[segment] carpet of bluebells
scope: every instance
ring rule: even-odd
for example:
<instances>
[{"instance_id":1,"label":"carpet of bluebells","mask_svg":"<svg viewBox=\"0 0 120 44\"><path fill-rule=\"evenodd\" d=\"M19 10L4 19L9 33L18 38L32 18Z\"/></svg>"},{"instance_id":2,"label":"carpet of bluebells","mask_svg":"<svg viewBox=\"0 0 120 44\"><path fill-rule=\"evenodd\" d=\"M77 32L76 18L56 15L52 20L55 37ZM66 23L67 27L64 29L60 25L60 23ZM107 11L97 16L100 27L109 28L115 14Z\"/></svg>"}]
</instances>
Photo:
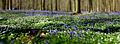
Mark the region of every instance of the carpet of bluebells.
<instances>
[{"instance_id":1,"label":"carpet of bluebells","mask_svg":"<svg viewBox=\"0 0 120 44\"><path fill-rule=\"evenodd\" d=\"M120 16L119 12L114 12L110 13L94 13L82 15L47 15L31 16L27 16L23 14L19 13L0 13L0 44L119 44L120 42Z\"/></svg>"}]
</instances>

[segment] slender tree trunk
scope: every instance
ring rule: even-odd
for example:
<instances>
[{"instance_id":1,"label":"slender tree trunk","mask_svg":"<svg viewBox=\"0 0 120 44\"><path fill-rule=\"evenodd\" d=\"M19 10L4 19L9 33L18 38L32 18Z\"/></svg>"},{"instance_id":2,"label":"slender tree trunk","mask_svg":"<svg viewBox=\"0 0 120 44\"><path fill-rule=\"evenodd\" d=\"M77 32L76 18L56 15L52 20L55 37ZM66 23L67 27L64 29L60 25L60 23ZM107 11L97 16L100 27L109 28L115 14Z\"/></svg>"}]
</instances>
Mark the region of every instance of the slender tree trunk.
<instances>
[{"instance_id":1,"label":"slender tree trunk","mask_svg":"<svg viewBox=\"0 0 120 44\"><path fill-rule=\"evenodd\" d=\"M43 10L45 10L45 0L43 0Z\"/></svg>"},{"instance_id":2,"label":"slender tree trunk","mask_svg":"<svg viewBox=\"0 0 120 44\"><path fill-rule=\"evenodd\" d=\"M57 7L58 3L56 2L59 0L55 0L55 9L57 12Z\"/></svg>"},{"instance_id":3,"label":"slender tree trunk","mask_svg":"<svg viewBox=\"0 0 120 44\"><path fill-rule=\"evenodd\" d=\"M53 0L51 0L50 2L51 8L51 12L53 9L53 5L52 4Z\"/></svg>"},{"instance_id":4,"label":"slender tree trunk","mask_svg":"<svg viewBox=\"0 0 120 44\"><path fill-rule=\"evenodd\" d=\"M35 0L32 0L33 3L32 4L33 9L32 7L33 11L35 8Z\"/></svg>"},{"instance_id":5,"label":"slender tree trunk","mask_svg":"<svg viewBox=\"0 0 120 44\"><path fill-rule=\"evenodd\" d=\"M76 13L76 0L73 0L72 3L73 3L72 6L72 12Z\"/></svg>"},{"instance_id":6,"label":"slender tree trunk","mask_svg":"<svg viewBox=\"0 0 120 44\"><path fill-rule=\"evenodd\" d=\"M57 11L60 11L60 2L61 4L60 0L57 0Z\"/></svg>"},{"instance_id":7,"label":"slender tree trunk","mask_svg":"<svg viewBox=\"0 0 120 44\"><path fill-rule=\"evenodd\" d=\"M6 8L6 0L2 0L2 9L5 10Z\"/></svg>"},{"instance_id":8,"label":"slender tree trunk","mask_svg":"<svg viewBox=\"0 0 120 44\"><path fill-rule=\"evenodd\" d=\"M89 12L91 12L93 7L92 0L89 0Z\"/></svg>"},{"instance_id":9,"label":"slender tree trunk","mask_svg":"<svg viewBox=\"0 0 120 44\"><path fill-rule=\"evenodd\" d=\"M36 0L36 9L38 9L38 0Z\"/></svg>"},{"instance_id":10,"label":"slender tree trunk","mask_svg":"<svg viewBox=\"0 0 120 44\"><path fill-rule=\"evenodd\" d=\"M40 10L42 10L42 0L40 0Z\"/></svg>"},{"instance_id":11,"label":"slender tree trunk","mask_svg":"<svg viewBox=\"0 0 120 44\"><path fill-rule=\"evenodd\" d=\"M71 0L69 0L69 10L72 11L72 7L71 6L72 4Z\"/></svg>"},{"instance_id":12,"label":"slender tree trunk","mask_svg":"<svg viewBox=\"0 0 120 44\"><path fill-rule=\"evenodd\" d=\"M18 7L20 11L22 7L21 8L22 3L21 0L17 0L19 1L19 4Z\"/></svg>"},{"instance_id":13,"label":"slender tree trunk","mask_svg":"<svg viewBox=\"0 0 120 44\"><path fill-rule=\"evenodd\" d=\"M12 10L12 0L8 0L10 1L9 6L10 6L9 10Z\"/></svg>"},{"instance_id":14,"label":"slender tree trunk","mask_svg":"<svg viewBox=\"0 0 120 44\"><path fill-rule=\"evenodd\" d=\"M81 0L76 0L76 11L77 13L81 13L81 3L80 5Z\"/></svg>"},{"instance_id":15,"label":"slender tree trunk","mask_svg":"<svg viewBox=\"0 0 120 44\"><path fill-rule=\"evenodd\" d=\"M113 0L113 10L114 12L116 7L115 6L115 0Z\"/></svg>"},{"instance_id":16,"label":"slender tree trunk","mask_svg":"<svg viewBox=\"0 0 120 44\"><path fill-rule=\"evenodd\" d=\"M9 8L9 0L6 0L6 10L10 9Z\"/></svg>"}]
</instances>

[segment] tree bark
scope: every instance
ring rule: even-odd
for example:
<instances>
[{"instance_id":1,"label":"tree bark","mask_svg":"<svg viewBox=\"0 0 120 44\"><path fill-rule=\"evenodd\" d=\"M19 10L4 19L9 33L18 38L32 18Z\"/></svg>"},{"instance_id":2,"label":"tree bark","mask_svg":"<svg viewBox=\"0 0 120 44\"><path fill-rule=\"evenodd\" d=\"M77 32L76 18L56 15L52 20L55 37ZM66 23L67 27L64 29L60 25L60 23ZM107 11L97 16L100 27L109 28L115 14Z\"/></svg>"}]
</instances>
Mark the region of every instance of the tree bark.
<instances>
[{"instance_id":1,"label":"tree bark","mask_svg":"<svg viewBox=\"0 0 120 44\"><path fill-rule=\"evenodd\" d=\"M2 0L2 9L5 10L6 8L6 0Z\"/></svg>"},{"instance_id":2,"label":"tree bark","mask_svg":"<svg viewBox=\"0 0 120 44\"><path fill-rule=\"evenodd\" d=\"M81 0L76 0L76 11L77 13L81 13L81 3L80 5Z\"/></svg>"},{"instance_id":3,"label":"tree bark","mask_svg":"<svg viewBox=\"0 0 120 44\"><path fill-rule=\"evenodd\" d=\"M45 10L45 0L43 0L43 10Z\"/></svg>"},{"instance_id":4,"label":"tree bark","mask_svg":"<svg viewBox=\"0 0 120 44\"><path fill-rule=\"evenodd\" d=\"M91 12L93 8L93 5L92 0L89 0L89 12Z\"/></svg>"},{"instance_id":5,"label":"tree bark","mask_svg":"<svg viewBox=\"0 0 120 44\"><path fill-rule=\"evenodd\" d=\"M57 5L57 0L55 0L55 9L57 12L57 7L58 3Z\"/></svg>"},{"instance_id":6,"label":"tree bark","mask_svg":"<svg viewBox=\"0 0 120 44\"><path fill-rule=\"evenodd\" d=\"M69 0L69 10L72 11L72 7L71 4L72 6L71 2L72 4L71 0Z\"/></svg>"}]
</instances>

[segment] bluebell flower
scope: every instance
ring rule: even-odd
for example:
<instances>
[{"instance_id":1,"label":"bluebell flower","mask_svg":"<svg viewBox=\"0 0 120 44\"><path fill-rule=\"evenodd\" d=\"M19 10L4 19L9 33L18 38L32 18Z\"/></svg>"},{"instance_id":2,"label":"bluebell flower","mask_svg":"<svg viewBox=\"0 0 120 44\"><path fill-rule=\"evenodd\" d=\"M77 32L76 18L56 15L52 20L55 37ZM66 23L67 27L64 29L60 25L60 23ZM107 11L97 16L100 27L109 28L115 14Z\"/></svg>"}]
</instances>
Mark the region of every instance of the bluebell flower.
<instances>
[{"instance_id":1,"label":"bluebell flower","mask_svg":"<svg viewBox=\"0 0 120 44\"><path fill-rule=\"evenodd\" d=\"M69 26L66 24L64 24L64 26Z\"/></svg>"},{"instance_id":2,"label":"bluebell flower","mask_svg":"<svg viewBox=\"0 0 120 44\"><path fill-rule=\"evenodd\" d=\"M73 31L69 33L71 34L69 35L74 35L76 33Z\"/></svg>"},{"instance_id":3,"label":"bluebell flower","mask_svg":"<svg viewBox=\"0 0 120 44\"><path fill-rule=\"evenodd\" d=\"M77 26L73 26L71 27L75 30L78 30L78 27Z\"/></svg>"},{"instance_id":4,"label":"bluebell flower","mask_svg":"<svg viewBox=\"0 0 120 44\"><path fill-rule=\"evenodd\" d=\"M107 22L107 24L112 24L112 22Z\"/></svg>"},{"instance_id":5,"label":"bluebell flower","mask_svg":"<svg viewBox=\"0 0 120 44\"><path fill-rule=\"evenodd\" d=\"M75 33L73 30L71 33L70 31L70 39L72 39L72 38Z\"/></svg>"},{"instance_id":6,"label":"bluebell flower","mask_svg":"<svg viewBox=\"0 0 120 44\"><path fill-rule=\"evenodd\" d=\"M49 41L47 40L46 39L45 44L49 44Z\"/></svg>"},{"instance_id":7,"label":"bluebell flower","mask_svg":"<svg viewBox=\"0 0 120 44\"><path fill-rule=\"evenodd\" d=\"M84 19L87 19L87 16L83 16Z\"/></svg>"},{"instance_id":8,"label":"bluebell flower","mask_svg":"<svg viewBox=\"0 0 120 44\"><path fill-rule=\"evenodd\" d=\"M55 31L53 30L49 30L49 33L53 33Z\"/></svg>"},{"instance_id":9,"label":"bluebell flower","mask_svg":"<svg viewBox=\"0 0 120 44\"><path fill-rule=\"evenodd\" d=\"M71 28L71 26L67 26L67 28Z\"/></svg>"},{"instance_id":10,"label":"bluebell flower","mask_svg":"<svg viewBox=\"0 0 120 44\"><path fill-rule=\"evenodd\" d=\"M110 33L110 29L108 29L107 28L106 33Z\"/></svg>"},{"instance_id":11,"label":"bluebell flower","mask_svg":"<svg viewBox=\"0 0 120 44\"><path fill-rule=\"evenodd\" d=\"M52 35L58 35L56 34L60 31L56 30L49 30L49 33Z\"/></svg>"},{"instance_id":12,"label":"bluebell flower","mask_svg":"<svg viewBox=\"0 0 120 44\"><path fill-rule=\"evenodd\" d=\"M90 30L93 30L95 28L90 28Z\"/></svg>"},{"instance_id":13,"label":"bluebell flower","mask_svg":"<svg viewBox=\"0 0 120 44\"><path fill-rule=\"evenodd\" d=\"M34 30L33 28L32 33L34 33L38 30Z\"/></svg>"},{"instance_id":14,"label":"bluebell flower","mask_svg":"<svg viewBox=\"0 0 120 44\"><path fill-rule=\"evenodd\" d=\"M91 17L91 19L96 19L93 17Z\"/></svg>"},{"instance_id":15,"label":"bluebell flower","mask_svg":"<svg viewBox=\"0 0 120 44\"><path fill-rule=\"evenodd\" d=\"M120 15L120 12L112 12L109 14L114 15Z\"/></svg>"},{"instance_id":16,"label":"bluebell flower","mask_svg":"<svg viewBox=\"0 0 120 44\"><path fill-rule=\"evenodd\" d=\"M0 41L0 44L4 44L4 42Z\"/></svg>"},{"instance_id":17,"label":"bluebell flower","mask_svg":"<svg viewBox=\"0 0 120 44\"><path fill-rule=\"evenodd\" d=\"M14 40L11 40L11 44L14 44Z\"/></svg>"}]
</instances>

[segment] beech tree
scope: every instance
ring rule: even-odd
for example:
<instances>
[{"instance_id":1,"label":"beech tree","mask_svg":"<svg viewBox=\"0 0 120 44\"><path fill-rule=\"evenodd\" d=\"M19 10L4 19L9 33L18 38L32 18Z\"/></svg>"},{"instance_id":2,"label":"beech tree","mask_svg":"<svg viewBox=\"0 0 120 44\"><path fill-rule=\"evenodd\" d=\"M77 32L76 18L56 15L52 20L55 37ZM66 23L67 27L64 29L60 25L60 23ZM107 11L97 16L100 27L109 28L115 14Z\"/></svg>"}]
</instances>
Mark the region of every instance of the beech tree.
<instances>
[{"instance_id":1,"label":"beech tree","mask_svg":"<svg viewBox=\"0 0 120 44\"><path fill-rule=\"evenodd\" d=\"M91 11L93 7L92 0L89 0L89 13Z\"/></svg>"},{"instance_id":2,"label":"beech tree","mask_svg":"<svg viewBox=\"0 0 120 44\"><path fill-rule=\"evenodd\" d=\"M5 10L6 6L6 0L2 0L2 9Z\"/></svg>"},{"instance_id":3,"label":"beech tree","mask_svg":"<svg viewBox=\"0 0 120 44\"><path fill-rule=\"evenodd\" d=\"M81 3L80 5L81 0L76 0L76 11L77 13L81 13Z\"/></svg>"},{"instance_id":4,"label":"beech tree","mask_svg":"<svg viewBox=\"0 0 120 44\"><path fill-rule=\"evenodd\" d=\"M55 0L55 9L57 12L57 7L58 3L57 5L57 0Z\"/></svg>"}]
</instances>

